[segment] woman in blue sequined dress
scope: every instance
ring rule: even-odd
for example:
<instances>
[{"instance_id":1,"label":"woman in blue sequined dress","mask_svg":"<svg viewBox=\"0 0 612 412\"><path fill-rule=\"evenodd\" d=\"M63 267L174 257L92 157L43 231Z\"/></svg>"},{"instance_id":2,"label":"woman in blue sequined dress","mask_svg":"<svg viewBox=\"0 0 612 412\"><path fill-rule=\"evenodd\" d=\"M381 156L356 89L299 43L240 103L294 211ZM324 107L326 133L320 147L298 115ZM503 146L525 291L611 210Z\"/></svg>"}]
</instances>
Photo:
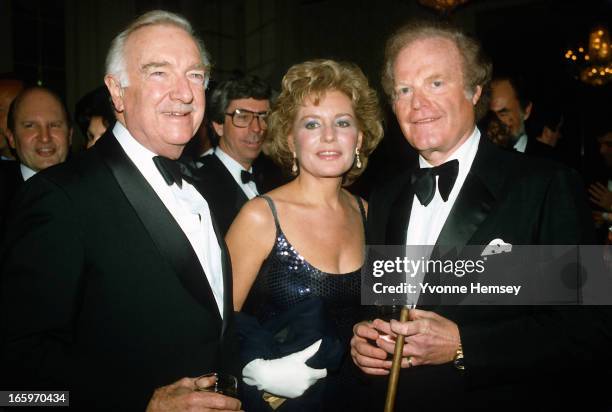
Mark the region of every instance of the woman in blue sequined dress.
<instances>
[{"instance_id":1,"label":"woman in blue sequined dress","mask_svg":"<svg viewBox=\"0 0 612 412\"><path fill-rule=\"evenodd\" d=\"M226 240L232 259L235 310L244 312L246 320L237 322L243 353L244 406L247 411L268 410L291 411L348 410L360 383L347 355L353 324L360 320L360 269L364 260L364 229L367 207L366 202L342 188L355 180L365 169L368 157L383 136L381 115L376 94L359 68L354 65L327 60L315 60L292 66L283 78L281 91L268 120L267 150L273 159L296 176L291 182L247 203L242 209L229 230Z\"/></svg>"}]
</instances>

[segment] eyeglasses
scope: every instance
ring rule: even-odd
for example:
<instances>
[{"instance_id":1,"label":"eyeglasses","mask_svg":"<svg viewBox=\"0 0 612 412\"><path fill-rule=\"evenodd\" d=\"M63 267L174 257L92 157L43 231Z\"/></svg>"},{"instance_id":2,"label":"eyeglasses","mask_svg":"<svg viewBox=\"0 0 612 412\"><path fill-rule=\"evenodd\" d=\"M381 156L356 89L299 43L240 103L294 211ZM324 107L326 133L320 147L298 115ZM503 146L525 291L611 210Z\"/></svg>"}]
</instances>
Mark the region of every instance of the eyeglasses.
<instances>
[{"instance_id":1,"label":"eyeglasses","mask_svg":"<svg viewBox=\"0 0 612 412\"><path fill-rule=\"evenodd\" d=\"M224 113L232 118L232 124L237 127L242 128L250 127L249 126L254 119L257 118L259 127L263 129L267 128L268 111L262 112L255 112L244 109L236 109L231 113Z\"/></svg>"}]
</instances>

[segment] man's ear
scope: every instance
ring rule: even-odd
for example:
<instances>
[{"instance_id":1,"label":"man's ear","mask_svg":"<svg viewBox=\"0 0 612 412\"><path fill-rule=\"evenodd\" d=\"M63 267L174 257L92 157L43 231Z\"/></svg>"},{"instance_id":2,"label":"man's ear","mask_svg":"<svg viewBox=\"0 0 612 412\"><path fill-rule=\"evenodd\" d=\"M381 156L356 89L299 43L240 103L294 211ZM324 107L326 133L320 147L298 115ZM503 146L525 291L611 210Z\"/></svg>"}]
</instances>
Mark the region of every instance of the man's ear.
<instances>
[{"instance_id":1,"label":"man's ear","mask_svg":"<svg viewBox=\"0 0 612 412\"><path fill-rule=\"evenodd\" d=\"M14 136L11 130L10 129L6 129L6 135L9 145L12 149L16 149L15 145L15 141Z\"/></svg>"},{"instance_id":2,"label":"man's ear","mask_svg":"<svg viewBox=\"0 0 612 412\"><path fill-rule=\"evenodd\" d=\"M525 108L524 111L523 116L524 114L523 120L527 120L530 116L532 110L533 104L532 106L532 102L529 102Z\"/></svg>"},{"instance_id":3,"label":"man's ear","mask_svg":"<svg viewBox=\"0 0 612 412\"><path fill-rule=\"evenodd\" d=\"M222 137L223 135L223 131L224 125L220 123L213 121L212 124L214 130L217 135L217 136Z\"/></svg>"},{"instance_id":4,"label":"man's ear","mask_svg":"<svg viewBox=\"0 0 612 412\"><path fill-rule=\"evenodd\" d=\"M478 85L477 85L474 92L471 100L473 105L475 106L480 98L482 93L482 86Z\"/></svg>"},{"instance_id":5,"label":"man's ear","mask_svg":"<svg viewBox=\"0 0 612 412\"><path fill-rule=\"evenodd\" d=\"M124 110L124 101L123 103L124 92L122 87L120 83L114 76L109 74L104 77L104 81L110 93L113 105L116 111L122 113Z\"/></svg>"},{"instance_id":6,"label":"man's ear","mask_svg":"<svg viewBox=\"0 0 612 412\"><path fill-rule=\"evenodd\" d=\"M74 130L73 127L71 127L69 128L68 137L68 142L69 148L72 145L72 141L73 131Z\"/></svg>"}]
</instances>

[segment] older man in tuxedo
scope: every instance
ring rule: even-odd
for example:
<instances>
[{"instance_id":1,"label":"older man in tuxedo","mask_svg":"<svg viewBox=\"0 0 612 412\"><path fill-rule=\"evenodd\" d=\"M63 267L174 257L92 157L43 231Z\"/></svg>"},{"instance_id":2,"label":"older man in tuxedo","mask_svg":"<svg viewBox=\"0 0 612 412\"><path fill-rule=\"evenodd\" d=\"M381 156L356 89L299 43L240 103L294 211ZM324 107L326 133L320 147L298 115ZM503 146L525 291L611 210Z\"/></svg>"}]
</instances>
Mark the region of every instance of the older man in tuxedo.
<instances>
[{"instance_id":1,"label":"older man in tuxedo","mask_svg":"<svg viewBox=\"0 0 612 412\"><path fill-rule=\"evenodd\" d=\"M488 108L483 96L490 78L491 66L482 55L478 43L457 29L435 23L422 22L409 24L398 30L387 43L383 83L404 136L419 153L419 164L373 195L368 211L368 244L409 245L486 245L498 237L511 244L583 244L591 242L592 234L586 203L579 194L580 182L574 174L558 165L503 151L481 136L475 125L476 118ZM401 334L406 336L397 401L401 407L416 411L530 409L563 410L571 405L577 407L585 395L599 407L602 393L588 386L595 370L611 370L604 361L610 334L610 317L600 309L571 310L560 308L435 306L429 310L411 310L408 322L376 320L355 325L350 354L357 366L370 375L387 375L391 366L388 356L395 348L391 337ZM580 376L580 382L566 380L567 376Z\"/></svg>"},{"instance_id":2,"label":"older man in tuxedo","mask_svg":"<svg viewBox=\"0 0 612 412\"><path fill-rule=\"evenodd\" d=\"M105 81L118 114L118 123L91 149L61 166L43 171L30 180L16 198L17 206L9 221L2 256L1 323L3 342L1 364L6 389L68 389L73 410L104 411L239 410L239 400L213 392L195 392L195 377L208 372L237 372L231 367L236 356L231 337L232 297L231 269L222 236L215 231L207 203L195 186L188 166L175 161L202 121L205 106L204 95L210 67L206 51L185 19L169 12L153 11L139 17L114 39L108 54Z\"/></svg>"}]
</instances>

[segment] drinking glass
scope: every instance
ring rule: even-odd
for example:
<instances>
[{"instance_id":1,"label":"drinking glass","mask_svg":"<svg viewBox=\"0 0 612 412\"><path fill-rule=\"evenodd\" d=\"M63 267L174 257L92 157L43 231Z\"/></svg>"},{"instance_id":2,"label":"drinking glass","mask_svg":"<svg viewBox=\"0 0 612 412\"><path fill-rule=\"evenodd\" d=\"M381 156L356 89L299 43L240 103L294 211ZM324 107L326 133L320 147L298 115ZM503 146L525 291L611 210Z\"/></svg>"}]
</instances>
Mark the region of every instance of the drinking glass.
<instances>
[{"instance_id":1,"label":"drinking glass","mask_svg":"<svg viewBox=\"0 0 612 412\"><path fill-rule=\"evenodd\" d=\"M202 391L215 392L232 397L237 398L238 390L237 378L231 374L219 373L214 372L202 375L195 379L195 391ZM215 377L214 382L209 384L206 378L210 378Z\"/></svg>"}]
</instances>

